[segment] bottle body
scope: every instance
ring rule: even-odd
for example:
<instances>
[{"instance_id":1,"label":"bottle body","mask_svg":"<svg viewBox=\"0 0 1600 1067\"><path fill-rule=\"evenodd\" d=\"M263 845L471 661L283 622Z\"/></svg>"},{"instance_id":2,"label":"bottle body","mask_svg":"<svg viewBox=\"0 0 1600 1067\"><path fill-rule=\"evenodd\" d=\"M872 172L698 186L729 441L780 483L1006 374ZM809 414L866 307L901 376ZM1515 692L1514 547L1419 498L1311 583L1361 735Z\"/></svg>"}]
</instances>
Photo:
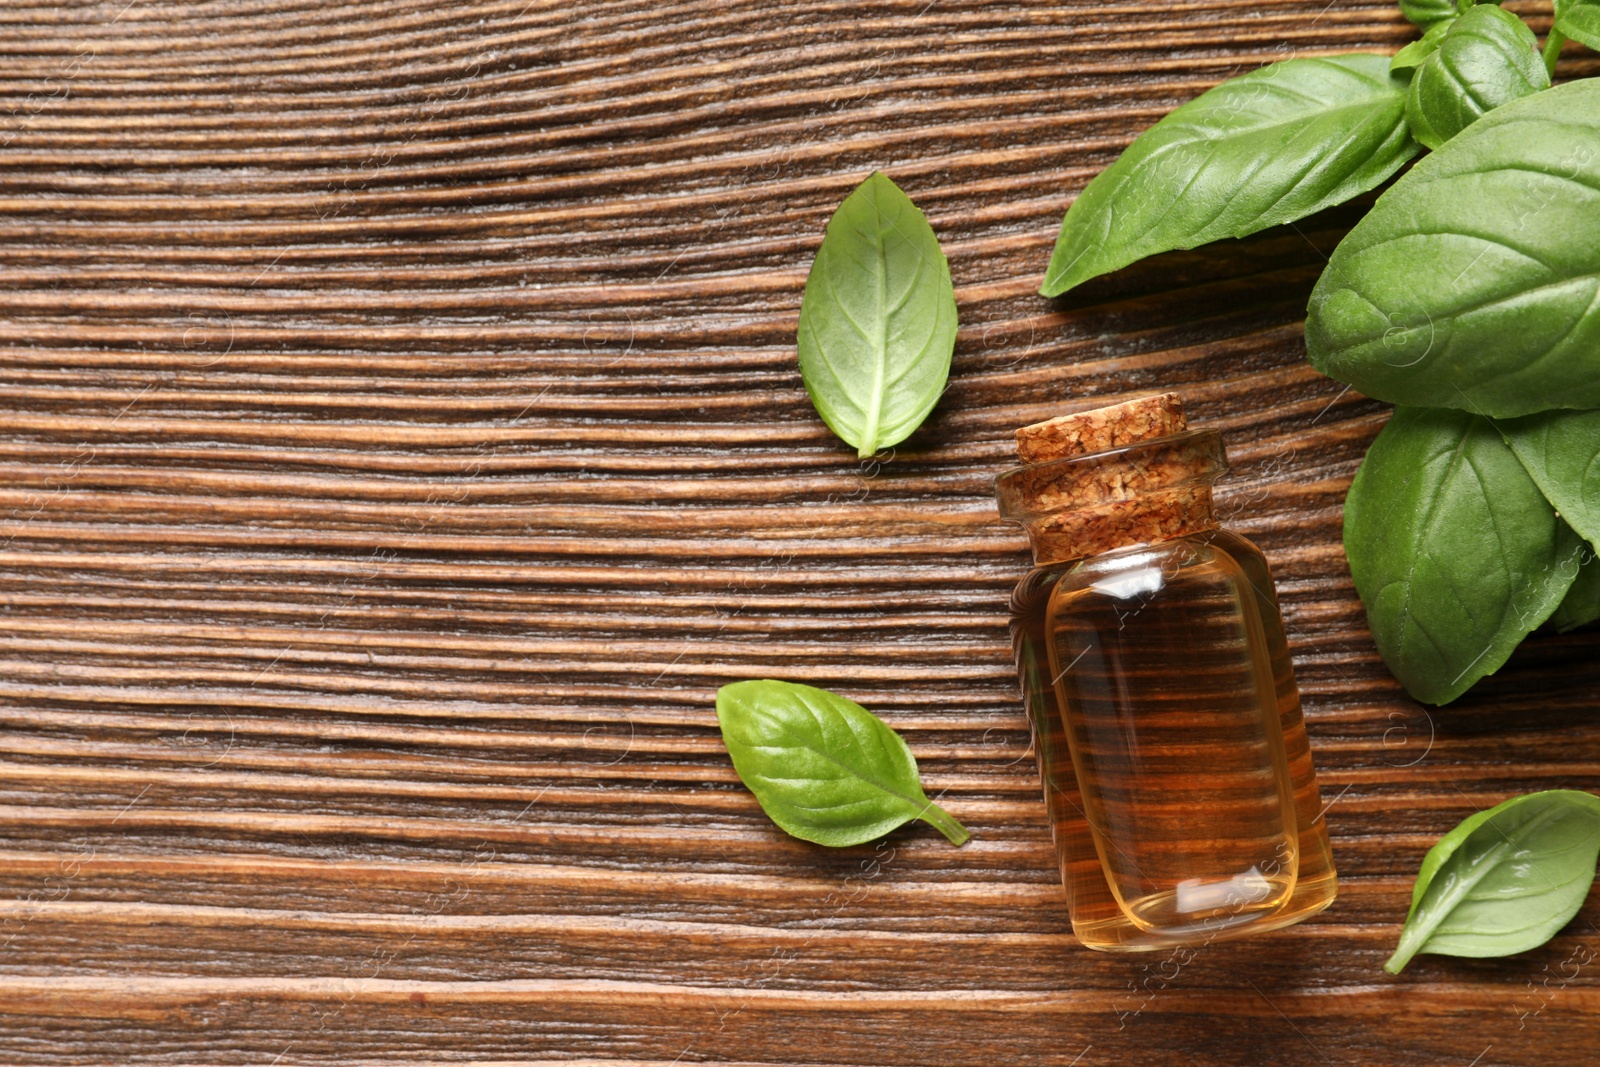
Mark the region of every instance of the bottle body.
<instances>
[{"instance_id":1,"label":"bottle body","mask_svg":"<svg viewBox=\"0 0 1600 1067\"><path fill-rule=\"evenodd\" d=\"M1057 851L1077 937L1090 948L1131 951L1205 942L1289 925L1327 907L1335 897L1335 876L1300 703L1270 573L1258 549L1236 534L1215 528L1036 568L1019 583L1013 598L1012 632Z\"/></svg>"}]
</instances>

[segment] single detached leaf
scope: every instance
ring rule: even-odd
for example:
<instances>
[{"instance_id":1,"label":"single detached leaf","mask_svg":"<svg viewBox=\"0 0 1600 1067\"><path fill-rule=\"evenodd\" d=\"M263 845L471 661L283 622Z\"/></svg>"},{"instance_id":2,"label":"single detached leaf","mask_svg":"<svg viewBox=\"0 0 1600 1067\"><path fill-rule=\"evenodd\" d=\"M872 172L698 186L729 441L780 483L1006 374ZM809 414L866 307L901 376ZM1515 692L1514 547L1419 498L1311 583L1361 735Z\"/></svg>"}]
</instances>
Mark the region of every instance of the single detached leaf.
<instances>
[{"instance_id":1,"label":"single detached leaf","mask_svg":"<svg viewBox=\"0 0 1600 1067\"><path fill-rule=\"evenodd\" d=\"M1403 15L1415 25L1425 30L1430 29L1439 23L1448 21L1456 17L1459 13L1457 0L1399 0L1399 7Z\"/></svg>"},{"instance_id":2,"label":"single detached leaf","mask_svg":"<svg viewBox=\"0 0 1600 1067\"><path fill-rule=\"evenodd\" d=\"M1509 444L1543 494L1567 523L1600 551L1600 411L1554 411L1517 419L1500 421L1499 426Z\"/></svg>"},{"instance_id":3,"label":"single detached leaf","mask_svg":"<svg viewBox=\"0 0 1600 1067\"><path fill-rule=\"evenodd\" d=\"M831 430L867 457L908 437L925 419L946 387L956 334L956 307L948 264L924 215L888 177L876 171L845 199L831 219L811 269L803 295L797 341L800 370L813 404Z\"/></svg>"},{"instance_id":4,"label":"single detached leaf","mask_svg":"<svg viewBox=\"0 0 1600 1067\"><path fill-rule=\"evenodd\" d=\"M1405 81L1391 76L1385 56L1355 54L1280 62L1223 83L1172 112L1140 136L1113 165L1092 180L1067 212L1040 292L1057 296L1086 280L1159 252L1190 248L1223 238L1242 236L1304 217L1378 186L1418 150L1403 124Z\"/></svg>"},{"instance_id":5,"label":"single detached leaf","mask_svg":"<svg viewBox=\"0 0 1600 1067\"><path fill-rule=\"evenodd\" d=\"M1521 796L1469 817L1441 839L1426 855L1414 886L1412 905L1396 951L1383 968L1397 975L1417 953L1431 953L1469 957L1504 956L1543 945L1578 912L1593 882L1600 845L1600 798L1573 790L1553 790Z\"/></svg>"},{"instance_id":6,"label":"single detached leaf","mask_svg":"<svg viewBox=\"0 0 1600 1067\"><path fill-rule=\"evenodd\" d=\"M1448 25L1438 42L1438 47L1417 66L1411 82L1404 114L1415 138L1433 150L1494 108L1549 87L1551 81L1537 49L1537 39L1520 17L1493 5L1477 5Z\"/></svg>"},{"instance_id":7,"label":"single detached leaf","mask_svg":"<svg viewBox=\"0 0 1600 1067\"><path fill-rule=\"evenodd\" d=\"M1440 705L1455 699L1479 679L1498 670L1522 639L1551 615L1573 581L1582 542L1561 522L1490 420L1455 410L1399 408L1369 450L1348 494L1344 514L1344 543L1354 582L1364 604L1374 639L1388 667L1413 697Z\"/></svg>"},{"instance_id":8,"label":"single detached leaf","mask_svg":"<svg viewBox=\"0 0 1600 1067\"><path fill-rule=\"evenodd\" d=\"M1390 61L1390 71L1395 72L1414 69L1430 56L1436 52L1454 20L1454 17L1435 23L1429 27L1422 37L1402 48Z\"/></svg>"},{"instance_id":9,"label":"single detached leaf","mask_svg":"<svg viewBox=\"0 0 1600 1067\"><path fill-rule=\"evenodd\" d=\"M1555 408L1600 407L1600 243L1593 234L1600 215L1600 79L1584 79L1546 90L1495 109L1422 160L1380 197L1373 208L1340 243L1311 296L1305 331L1311 364L1370 396L1398 404L1459 407L1502 418Z\"/></svg>"},{"instance_id":10,"label":"single detached leaf","mask_svg":"<svg viewBox=\"0 0 1600 1067\"><path fill-rule=\"evenodd\" d=\"M1568 38L1577 41L1594 50L1600 50L1600 0L1556 0L1554 30Z\"/></svg>"},{"instance_id":11,"label":"single detached leaf","mask_svg":"<svg viewBox=\"0 0 1600 1067\"><path fill-rule=\"evenodd\" d=\"M795 837L829 846L849 846L873 840L915 818L926 820L958 846L970 838L961 824L923 794L915 759L902 738L884 722L854 702L823 689L770 679L729 684L718 691L717 712L723 738L738 774L776 824Z\"/></svg>"},{"instance_id":12,"label":"single detached leaf","mask_svg":"<svg viewBox=\"0 0 1600 1067\"><path fill-rule=\"evenodd\" d=\"M1600 557L1591 552L1585 552L1582 557L1574 580L1566 595L1548 621L1553 628L1561 633L1600 620Z\"/></svg>"}]
</instances>

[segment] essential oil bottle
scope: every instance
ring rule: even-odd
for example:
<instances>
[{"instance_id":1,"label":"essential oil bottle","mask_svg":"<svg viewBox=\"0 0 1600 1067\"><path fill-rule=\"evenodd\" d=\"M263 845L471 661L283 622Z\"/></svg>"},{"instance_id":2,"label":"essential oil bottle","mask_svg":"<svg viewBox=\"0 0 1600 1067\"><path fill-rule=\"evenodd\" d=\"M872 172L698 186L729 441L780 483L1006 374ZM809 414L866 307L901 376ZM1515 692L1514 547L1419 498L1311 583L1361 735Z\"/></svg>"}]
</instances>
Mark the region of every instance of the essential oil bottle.
<instances>
[{"instance_id":1,"label":"essential oil bottle","mask_svg":"<svg viewBox=\"0 0 1600 1067\"><path fill-rule=\"evenodd\" d=\"M1041 422L1016 431L1021 466L997 479L1001 517L1025 525L1036 566L1016 587L1012 603L1013 641L1075 935L1090 949L1132 951L1196 944L1287 926L1326 908L1335 899L1336 881L1309 745L1272 578L1261 552L1246 539L1218 527L1211 487L1227 466L1218 431L1188 429L1179 396L1169 393Z\"/></svg>"}]
</instances>

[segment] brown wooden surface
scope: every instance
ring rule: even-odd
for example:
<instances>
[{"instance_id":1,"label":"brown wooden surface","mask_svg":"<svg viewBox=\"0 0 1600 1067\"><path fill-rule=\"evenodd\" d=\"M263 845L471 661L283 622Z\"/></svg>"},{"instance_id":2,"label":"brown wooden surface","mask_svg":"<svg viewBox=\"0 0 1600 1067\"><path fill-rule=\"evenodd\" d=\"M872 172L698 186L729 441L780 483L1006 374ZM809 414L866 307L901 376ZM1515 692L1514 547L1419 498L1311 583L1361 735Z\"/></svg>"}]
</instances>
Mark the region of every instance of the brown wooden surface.
<instances>
[{"instance_id":1,"label":"brown wooden surface","mask_svg":"<svg viewBox=\"0 0 1600 1067\"><path fill-rule=\"evenodd\" d=\"M1413 35L1390 4L1200 0L1170 6L1133 3L465 3L117 2L0 11L0 941L0 1059L7 1063L420 1061L906 1065L1591 1064L1600 1027L1595 904L1548 947L1505 962L1420 957L1400 980L1382 974L1422 851L1462 817L1522 789L1600 786L1595 633L1539 638L1472 699L1430 715L1404 697L1376 659L1338 544L1341 493L1385 412L1305 366L1300 318L1321 261L1355 213L1137 267L1055 304L1034 295L1061 213L1082 184L1157 116L1224 77L1288 55L1395 48ZM1012 427L1084 402L1178 387L1195 418L1227 429L1235 468L1223 503L1278 571L1342 879L1340 902L1301 927L1177 959L1089 954L1071 940L1009 658L1004 603L1026 557L990 499ZM950 257L963 324L949 391L931 421L888 462L864 467L814 417L796 369L792 339L805 272L831 209L873 167L888 171L926 210ZM833 853L783 837L733 777L711 710L717 685L772 675L833 687L880 711L911 740L930 787L976 834L960 851L920 825L873 846Z\"/></svg>"}]
</instances>

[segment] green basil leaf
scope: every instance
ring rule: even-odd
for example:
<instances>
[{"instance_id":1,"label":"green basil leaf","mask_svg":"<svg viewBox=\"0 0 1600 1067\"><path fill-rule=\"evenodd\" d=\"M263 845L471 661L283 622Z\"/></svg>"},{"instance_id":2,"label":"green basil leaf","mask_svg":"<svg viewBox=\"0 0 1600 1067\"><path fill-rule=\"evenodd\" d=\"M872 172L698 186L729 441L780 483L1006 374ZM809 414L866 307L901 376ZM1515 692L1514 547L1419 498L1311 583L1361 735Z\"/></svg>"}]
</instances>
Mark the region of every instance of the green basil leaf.
<instances>
[{"instance_id":1,"label":"green basil leaf","mask_svg":"<svg viewBox=\"0 0 1600 1067\"><path fill-rule=\"evenodd\" d=\"M1383 56L1355 54L1280 62L1223 83L1167 115L1133 142L1115 163L1091 181L1067 212L1040 292L1055 297L1086 280L1160 252L1190 248L1223 238L1242 236L1303 217L1377 187L1417 151L1403 121L1405 82L1390 75Z\"/></svg>"},{"instance_id":2,"label":"green basil leaf","mask_svg":"<svg viewBox=\"0 0 1600 1067\"><path fill-rule=\"evenodd\" d=\"M1461 407L1501 418L1556 408L1600 408L1600 247L1591 221L1600 216L1600 79L1585 78L1498 107L1421 161L1386 191L1338 246L1310 298L1305 334L1312 365L1369 396L1399 404Z\"/></svg>"},{"instance_id":3,"label":"green basil leaf","mask_svg":"<svg viewBox=\"0 0 1600 1067\"><path fill-rule=\"evenodd\" d=\"M1555 7L1555 20L1553 29L1567 38L1578 41L1591 49L1600 50L1600 0L1557 0Z\"/></svg>"},{"instance_id":4,"label":"green basil leaf","mask_svg":"<svg viewBox=\"0 0 1600 1067\"><path fill-rule=\"evenodd\" d=\"M1429 27L1422 37L1402 48L1390 61L1390 72L1398 72L1413 69L1438 50L1439 46L1455 20L1452 18L1438 22Z\"/></svg>"},{"instance_id":5,"label":"green basil leaf","mask_svg":"<svg viewBox=\"0 0 1600 1067\"><path fill-rule=\"evenodd\" d=\"M1560 633L1600 620L1600 557L1593 552L1584 552L1574 580L1566 595L1547 622Z\"/></svg>"},{"instance_id":6,"label":"green basil leaf","mask_svg":"<svg viewBox=\"0 0 1600 1067\"><path fill-rule=\"evenodd\" d=\"M1413 901L1396 951L1383 968L1397 975L1417 953L1431 953L1467 957L1504 956L1543 945L1578 912L1594 880L1600 845L1600 798L1573 790L1553 790L1519 796L1468 818L1441 839L1426 855L1414 886Z\"/></svg>"},{"instance_id":7,"label":"green basil leaf","mask_svg":"<svg viewBox=\"0 0 1600 1067\"><path fill-rule=\"evenodd\" d=\"M1456 0L1399 0L1399 7L1405 18L1420 28L1427 30L1442 22L1449 21L1461 13Z\"/></svg>"},{"instance_id":8,"label":"green basil leaf","mask_svg":"<svg viewBox=\"0 0 1600 1067\"><path fill-rule=\"evenodd\" d=\"M1582 543L1558 518L1490 420L1456 410L1399 408L1369 450L1348 494L1344 514L1344 543L1355 586L1365 606L1374 639L1391 672L1417 700L1440 705L1457 698L1479 679L1498 670L1522 639L1551 615L1572 583Z\"/></svg>"},{"instance_id":9,"label":"green basil leaf","mask_svg":"<svg viewBox=\"0 0 1600 1067\"><path fill-rule=\"evenodd\" d=\"M801 376L818 413L833 432L857 449L862 459L907 438L924 421L946 387L956 335L957 312L948 264L924 215L888 177L876 171L845 199L829 222L806 283L799 320L797 345Z\"/></svg>"},{"instance_id":10,"label":"green basil leaf","mask_svg":"<svg viewBox=\"0 0 1600 1067\"><path fill-rule=\"evenodd\" d=\"M1405 117L1416 139L1434 150L1492 109L1550 86L1550 79L1537 49L1537 39L1523 20L1495 5L1476 6L1448 26L1434 51L1421 62L1413 75L1406 103Z\"/></svg>"},{"instance_id":11,"label":"green basil leaf","mask_svg":"<svg viewBox=\"0 0 1600 1067\"><path fill-rule=\"evenodd\" d=\"M913 819L923 819L941 831L953 843L960 846L970 838L964 827L923 793L914 756L902 738L884 722L854 702L821 688L772 680L758 680L726 685L717 694L717 713L723 737L738 774L773 821L793 837L840 848L873 840Z\"/></svg>"},{"instance_id":12,"label":"green basil leaf","mask_svg":"<svg viewBox=\"0 0 1600 1067\"><path fill-rule=\"evenodd\" d=\"M1500 429L1513 450L1543 494L1565 521L1600 550L1600 411L1557 411L1499 422Z\"/></svg>"},{"instance_id":13,"label":"green basil leaf","mask_svg":"<svg viewBox=\"0 0 1600 1067\"><path fill-rule=\"evenodd\" d=\"M1589 541L1592 549L1583 553L1572 586L1547 623L1558 631L1566 631L1600 619L1600 532L1600 411L1555 411L1498 422L1500 431L1537 486L1567 524Z\"/></svg>"}]
</instances>

